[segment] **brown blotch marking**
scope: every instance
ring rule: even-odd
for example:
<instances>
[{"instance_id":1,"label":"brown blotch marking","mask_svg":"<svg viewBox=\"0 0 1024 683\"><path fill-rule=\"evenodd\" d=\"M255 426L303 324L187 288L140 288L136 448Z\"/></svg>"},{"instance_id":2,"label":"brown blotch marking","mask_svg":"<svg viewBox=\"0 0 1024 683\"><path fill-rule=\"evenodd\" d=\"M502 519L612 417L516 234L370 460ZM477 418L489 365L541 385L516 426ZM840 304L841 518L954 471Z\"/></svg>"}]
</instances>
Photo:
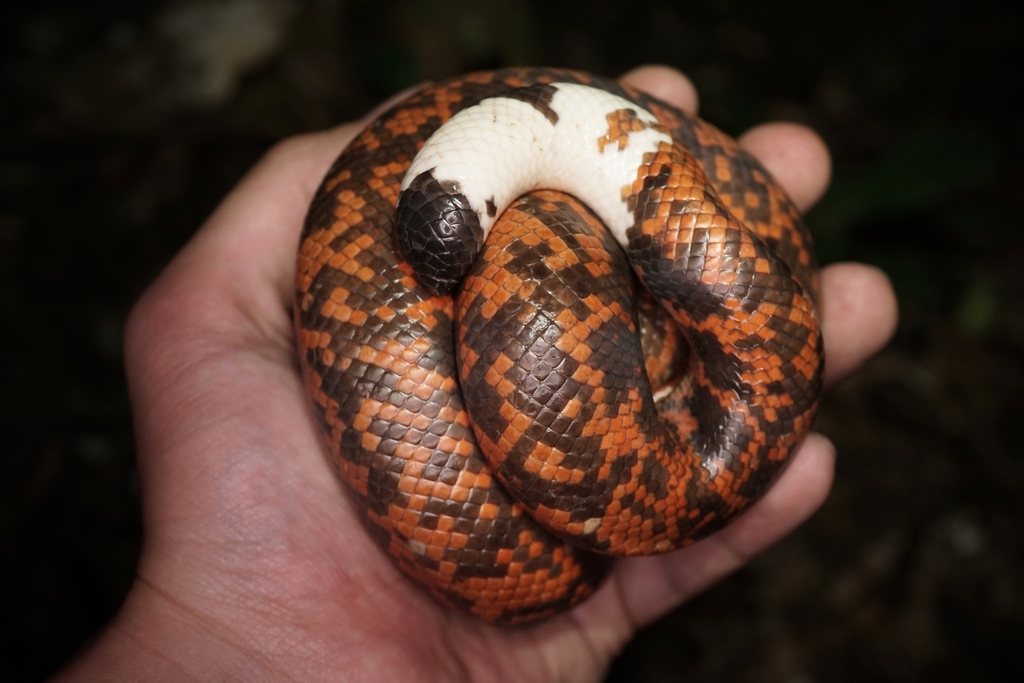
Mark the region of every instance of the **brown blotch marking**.
<instances>
[{"instance_id":1,"label":"brown blotch marking","mask_svg":"<svg viewBox=\"0 0 1024 683\"><path fill-rule=\"evenodd\" d=\"M504 97L521 101L530 105L545 117L553 125L557 125L559 118L558 113L552 109L550 105L557 90L556 86L543 83L539 83L521 87L503 94Z\"/></svg>"}]
</instances>

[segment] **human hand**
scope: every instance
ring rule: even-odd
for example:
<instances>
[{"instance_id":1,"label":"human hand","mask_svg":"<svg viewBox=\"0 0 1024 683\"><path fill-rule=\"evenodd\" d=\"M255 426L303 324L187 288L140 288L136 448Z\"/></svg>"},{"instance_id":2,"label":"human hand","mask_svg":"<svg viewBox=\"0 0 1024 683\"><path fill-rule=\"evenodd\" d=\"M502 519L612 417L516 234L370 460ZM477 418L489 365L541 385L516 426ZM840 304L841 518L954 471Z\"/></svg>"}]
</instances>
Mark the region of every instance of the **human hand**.
<instances>
[{"instance_id":1,"label":"human hand","mask_svg":"<svg viewBox=\"0 0 1024 683\"><path fill-rule=\"evenodd\" d=\"M333 474L309 410L295 356L291 314L296 248L306 208L326 169L360 126L348 125L327 132L298 137L276 146L239 184L136 305L126 332L126 363L135 419L146 535L136 581L120 613L96 642L62 674L67 679L98 675L149 678L412 680L417 679L599 680L613 656L639 628L736 569L805 520L823 501L831 482L834 452L826 438L812 433L768 495L728 528L686 549L663 556L618 561L599 593L569 613L527 629L499 629L442 608L401 575L367 534ZM895 299L883 274L865 266L840 263L822 272L821 316L828 357L827 381L834 383L886 342L895 324ZM774 123L748 132L740 142L766 165L803 210L819 198L828 182L829 160L822 142L805 127ZM630 72L624 80L689 111L696 111L696 94L687 80L674 71L650 67Z\"/></svg>"}]
</instances>

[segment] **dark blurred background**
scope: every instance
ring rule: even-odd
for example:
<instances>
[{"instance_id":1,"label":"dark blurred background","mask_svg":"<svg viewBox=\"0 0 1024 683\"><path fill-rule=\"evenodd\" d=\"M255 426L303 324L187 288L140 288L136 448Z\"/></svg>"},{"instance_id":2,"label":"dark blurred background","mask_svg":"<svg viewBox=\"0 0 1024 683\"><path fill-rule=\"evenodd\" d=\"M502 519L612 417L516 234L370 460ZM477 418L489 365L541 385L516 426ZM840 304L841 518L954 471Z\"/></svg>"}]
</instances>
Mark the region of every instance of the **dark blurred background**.
<instances>
[{"instance_id":1,"label":"dark blurred background","mask_svg":"<svg viewBox=\"0 0 1024 683\"><path fill-rule=\"evenodd\" d=\"M703 115L734 135L759 122L782 118L810 124L824 136L835 156L835 180L827 197L809 216L823 262L856 259L878 265L891 276L901 301L901 325L891 346L828 396L817 424L839 447L838 481L826 505L807 525L744 570L641 633L614 664L609 681L1024 681L1023 435L1017 431L1024 400L1024 243L1019 218L1024 187L1024 115L1019 105L1024 16L1020 3L889 0L826 2L719 0L672 1L382 0L36 0L0 10L0 570L0 679L37 680L58 668L114 614L131 583L142 536L131 424L121 364L121 327L132 302L248 167L277 139L355 118L388 94L423 79L503 65L548 64L616 75L638 64L661 61L684 69L700 88Z\"/></svg>"}]
</instances>

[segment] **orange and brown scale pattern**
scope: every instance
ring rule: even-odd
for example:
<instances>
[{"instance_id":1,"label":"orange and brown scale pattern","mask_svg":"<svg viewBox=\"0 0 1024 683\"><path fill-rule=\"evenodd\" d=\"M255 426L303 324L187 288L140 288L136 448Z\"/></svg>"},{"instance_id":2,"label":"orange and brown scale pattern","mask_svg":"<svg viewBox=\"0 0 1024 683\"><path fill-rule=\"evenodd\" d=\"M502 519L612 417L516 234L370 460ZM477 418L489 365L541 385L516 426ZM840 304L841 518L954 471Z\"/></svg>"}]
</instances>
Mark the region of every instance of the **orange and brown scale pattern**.
<instances>
[{"instance_id":1,"label":"orange and brown scale pattern","mask_svg":"<svg viewBox=\"0 0 1024 683\"><path fill-rule=\"evenodd\" d=\"M757 163L713 127L612 82L573 72L532 69L475 74L424 89L374 122L349 146L330 170L309 211L299 253L295 317L299 351L308 390L333 462L375 537L400 568L443 602L492 622L521 624L563 611L593 593L608 563L589 550L620 555L665 551L719 528L764 492L811 424L820 387L821 343L811 298L816 276L808 234L791 203ZM517 86L549 82L589 83L632 99L655 114L680 143L648 156L629 201L637 216L627 253L642 280L676 319L689 343L688 374L655 406L636 332L635 282L619 248L587 210L565 194L535 193L516 203L495 226L457 308L451 297L429 295L396 250L392 222L399 184L418 148L440 124L464 107ZM619 113L606 138L626 146L633 123ZM456 329L462 341L456 363Z\"/></svg>"}]
</instances>

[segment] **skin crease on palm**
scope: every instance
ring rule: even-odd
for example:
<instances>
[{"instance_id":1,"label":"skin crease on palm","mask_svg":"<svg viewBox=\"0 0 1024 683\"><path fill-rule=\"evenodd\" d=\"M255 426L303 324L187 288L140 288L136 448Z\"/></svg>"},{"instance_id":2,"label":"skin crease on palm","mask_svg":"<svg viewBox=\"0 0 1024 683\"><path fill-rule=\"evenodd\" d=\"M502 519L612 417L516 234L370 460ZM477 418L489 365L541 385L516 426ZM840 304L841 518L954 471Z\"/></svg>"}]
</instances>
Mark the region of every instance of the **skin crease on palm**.
<instances>
[{"instance_id":1,"label":"skin crease on palm","mask_svg":"<svg viewBox=\"0 0 1024 683\"><path fill-rule=\"evenodd\" d=\"M689 548L663 556L620 561L595 597L568 613L531 628L492 628L440 607L399 573L365 532L324 455L306 399L295 356L290 312L297 244L306 208L326 169L362 124L350 124L330 131L300 136L278 144L250 171L137 303L126 329L126 366L135 420L146 539L134 586L114 621L58 676L62 680L117 678L136 680L331 680L600 681L611 659L639 629L725 576L798 526L823 503L833 479L834 448L822 435L811 434L774 488L729 528ZM885 275L862 264L835 264L823 270L821 305L829 384L847 375L888 341L896 322L896 302ZM768 124L749 131L739 140L770 169L804 211L820 198L828 183L830 163L824 144L812 131L794 124ZM666 67L642 67L623 79L689 111L697 110L696 90L684 76Z\"/></svg>"}]
</instances>

